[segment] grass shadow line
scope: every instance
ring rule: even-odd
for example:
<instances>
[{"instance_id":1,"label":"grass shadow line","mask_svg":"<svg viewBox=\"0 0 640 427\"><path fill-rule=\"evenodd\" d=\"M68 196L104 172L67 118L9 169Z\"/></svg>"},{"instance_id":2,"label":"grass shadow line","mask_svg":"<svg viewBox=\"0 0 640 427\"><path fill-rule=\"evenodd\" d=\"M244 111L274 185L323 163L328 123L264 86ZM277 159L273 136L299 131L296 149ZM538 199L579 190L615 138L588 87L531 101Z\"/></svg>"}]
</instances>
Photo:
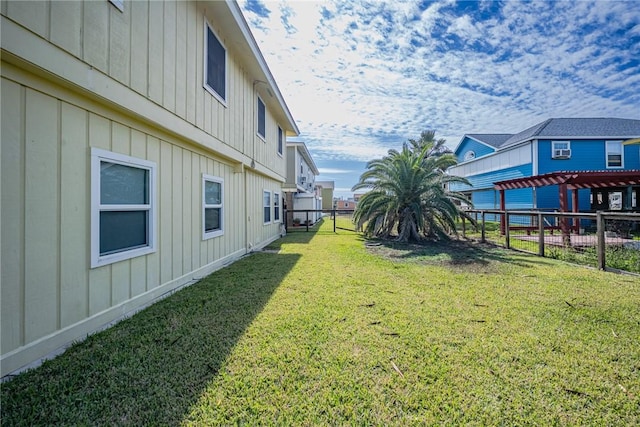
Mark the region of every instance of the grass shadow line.
<instances>
[{"instance_id":1,"label":"grass shadow line","mask_svg":"<svg viewBox=\"0 0 640 427\"><path fill-rule=\"evenodd\" d=\"M144 425L162 420L164 425L179 425L221 368L224 362L253 320L262 310L283 279L300 259L298 254L273 254L259 253L244 258L104 331L91 336L67 350L64 354L1 385L2 425Z\"/></svg>"}]
</instances>

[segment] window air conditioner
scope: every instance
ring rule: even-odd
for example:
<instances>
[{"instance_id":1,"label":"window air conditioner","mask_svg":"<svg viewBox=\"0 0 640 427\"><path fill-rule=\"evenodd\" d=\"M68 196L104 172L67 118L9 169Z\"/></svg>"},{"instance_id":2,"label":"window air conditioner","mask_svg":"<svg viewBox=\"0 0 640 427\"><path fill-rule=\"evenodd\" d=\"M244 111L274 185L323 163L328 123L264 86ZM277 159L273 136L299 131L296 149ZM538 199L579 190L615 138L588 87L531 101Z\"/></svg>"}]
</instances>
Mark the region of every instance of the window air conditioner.
<instances>
[{"instance_id":1,"label":"window air conditioner","mask_svg":"<svg viewBox=\"0 0 640 427\"><path fill-rule=\"evenodd\" d=\"M567 159L571 157L571 150L569 149L555 149L554 151L553 149L553 154L552 158L557 159Z\"/></svg>"}]
</instances>

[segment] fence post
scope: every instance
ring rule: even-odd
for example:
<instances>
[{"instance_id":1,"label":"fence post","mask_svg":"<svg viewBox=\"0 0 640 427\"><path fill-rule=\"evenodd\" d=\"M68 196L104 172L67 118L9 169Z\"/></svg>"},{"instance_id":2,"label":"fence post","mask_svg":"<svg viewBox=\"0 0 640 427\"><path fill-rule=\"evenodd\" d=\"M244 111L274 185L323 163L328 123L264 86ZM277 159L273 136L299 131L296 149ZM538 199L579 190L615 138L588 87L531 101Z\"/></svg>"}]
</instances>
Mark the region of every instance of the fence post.
<instances>
[{"instance_id":1,"label":"fence post","mask_svg":"<svg viewBox=\"0 0 640 427\"><path fill-rule=\"evenodd\" d=\"M597 223L597 253L598 263L597 268L604 270L606 266L605 253L605 244L606 246L605 237L605 219L603 213L598 210L596 219Z\"/></svg>"},{"instance_id":2,"label":"fence post","mask_svg":"<svg viewBox=\"0 0 640 427\"><path fill-rule=\"evenodd\" d=\"M481 227L481 242L484 243L486 242L485 231L485 213L483 210L481 213L481 222L482 220Z\"/></svg>"},{"instance_id":3,"label":"fence post","mask_svg":"<svg viewBox=\"0 0 640 427\"><path fill-rule=\"evenodd\" d=\"M285 232L288 232L288 210L286 209L284 209L284 222Z\"/></svg>"},{"instance_id":4,"label":"fence post","mask_svg":"<svg viewBox=\"0 0 640 427\"><path fill-rule=\"evenodd\" d=\"M466 225L464 216L461 217L462 221L462 234L463 238L466 238Z\"/></svg>"},{"instance_id":5,"label":"fence post","mask_svg":"<svg viewBox=\"0 0 640 427\"><path fill-rule=\"evenodd\" d=\"M336 210L334 209L332 210L333 222L333 232L336 233L336 219L337 221L336 214Z\"/></svg>"},{"instance_id":6,"label":"fence post","mask_svg":"<svg viewBox=\"0 0 640 427\"><path fill-rule=\"evenodd\" d=\"M306 215L306 223L305 221L306 226L306 230L308 233L309 229L309 210L307 210L305 211Z\"/></svg>"},{"instance_id":7,"label":"fence post","mask_svg":"<svg viewBox=\"0 0 640 427\"><path fill-rule=\"evenodd\" d=\"M538 240L538 244L539 246L538 251L538 255L544 257L545 247L544 225L544 221L542 213L538 213L538 234L539 232Z\"/></svg>"},{"instance_id":8,"label":"fence post","mask_svg":"<svg viewBox=\"0 0 640 427\"><path fill-rule=\"evenodd\" d=\"M510 247L510 240L509 213L505 210L504 217L504 224L505 242L505 246L508 250Z\"/></svg>"}]
</instances>

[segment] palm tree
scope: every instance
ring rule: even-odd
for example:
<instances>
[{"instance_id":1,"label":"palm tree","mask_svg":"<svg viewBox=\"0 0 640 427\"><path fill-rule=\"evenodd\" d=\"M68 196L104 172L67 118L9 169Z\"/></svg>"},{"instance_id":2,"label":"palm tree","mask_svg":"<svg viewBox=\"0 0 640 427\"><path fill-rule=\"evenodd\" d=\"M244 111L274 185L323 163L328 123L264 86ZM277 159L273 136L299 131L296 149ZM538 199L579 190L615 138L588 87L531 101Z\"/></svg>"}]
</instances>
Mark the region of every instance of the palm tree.
<instances>
[{"instance_id":1,"label":"palm tree","mask_svg":"<svg viewBox=\"0 0 640 427\"><path fill-rule=\"evenodd\" d=\"M366 235L388 238L396 231L398 240L403 242L445 238L451 233L455 233L455 220L463 214L456 202L470 203L462 193L447 191L447 183L459 182L469 184L466 179L446 174L446 169L458 162L453 154L442 149L443 142L434 141L432 136L431 140L410 141L404 144L401 151L390 150L387 156L369 162L366 170L352 190L370 189L360 200L354 213L354 220L359 228L363 228Z\"/></svg>"},{"instance_id":2,"label":"palm tree","mask_svg":"<svg viewBox=\"0 0 640 427\"><path fill-rule=\"evenodd\" d=\"M435 139L435 130L426 130L421 132L420 138L419 140L409 139L409 143L412 147L413 151L417 151L421 150L424 146L429 145L430 147L425 156L425 157L434 156L438 156L444 154L452 154L452 152L449 148L445 146L446 142L445 138Z\"/></svg>"}]
</instances>

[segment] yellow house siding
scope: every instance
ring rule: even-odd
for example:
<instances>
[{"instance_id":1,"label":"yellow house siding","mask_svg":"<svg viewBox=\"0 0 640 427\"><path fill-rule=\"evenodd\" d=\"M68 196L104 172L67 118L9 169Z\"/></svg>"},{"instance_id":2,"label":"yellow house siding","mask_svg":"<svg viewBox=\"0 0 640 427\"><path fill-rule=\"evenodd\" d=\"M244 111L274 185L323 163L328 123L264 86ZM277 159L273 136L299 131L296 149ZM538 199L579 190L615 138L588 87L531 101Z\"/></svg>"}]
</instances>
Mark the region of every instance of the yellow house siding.
<instances>
[{"instance_id":1,"label":"yellow house siding","mask_svg":"<svg viewBox=\"0 0 640 427\"><path fill-rule=\"evenodd\" d=\"M59 135L59 117L58 102L54 99L27 88L25 103L25 168L27 172L25 176L25 227L24 231L25 253L25 341L32 341L56 330L58 323L58 302L59 268L58 257L60 214L58 181L59 177L59 145L57 139Z\"/></svg>"},{"instance_id":2,"label":"yellow house siding","mask_svg":"<svg viewBox=\"0 0 640 427\"><path fill-rule=\"evenodd\" d=\"M108 27L109 29L109 8L112 7L107 1L96 1L94 2L83 2L84 16L82 30L82 38L80 34L76 35L81 41L83 48L83 55L82 59L91 66L103 72L108 72L109 38ZM55 25L62 26L66 25L65 19L61 21L56 21ZM16 19L11 13L8 17ZM23 23L18 18L16 22ZM33 27L27 25L27 28L33 29Z\"/></svg>"},{"instance_id":3,"label":"yellow house siding","mask_svg":"<svg viewBox=\"0 0 640 427\"><path fill-rule=\"evenodd\" d=\"M163 32L164 24L164 2L154 2L148 4L149 15L148 28L148 36L149 50L148 59L149 63L148 70L148 92L141 92L146 94L150 99L161 105L163 101L164 64L163 60L164 40Z\"/></svg>"},{"instance_id":4,"label":"yellow house siding","mask_svg":"<svg viewBox=\"0 0 640 427\"><path fill-rule=\"evenodd\" d=\"M4 1L1 3L6 3L6 14L23 25L42 37L47 38L49 37L49 11L50 3L41 1Z\"/></svg>"},{"instance_id":5,"label":"yellow house siding","mask_svg":"<svg viewBox=\"0 0 640 427\"><path fill-rule=\"evenodd\" d=\"M106 0L82 2L1 2L2 66L1 227L0 362L2 375L67 344L238 258L250 248L259 248L278 237L279 223L262 224L262 190L281 193L285 159L276 155L277 125L274 114L282 116L282 105L258 88L267 106L267 142L258 139L255 134L256 64L247 61L250 50L237 51L238 41L228 39L235 23L219 23L225 4L210 2L125 2L124 14ZM153 162L156 166L157 214L155 252L91 269L91 179L91 150L96 148ZM203 88L204 38L205 15L227 49L227 94L225 105ZM224 179L224 235L202 240L202 178L203 173Z\"/></svg>"},{"instance_id":6,"label":"yellow house siding","mask_svg":"<svg viewBox=\"0 0 640 427\"><path fill-rule=\"evenodd\" d=\"M61 161L60 190L61 208L60 229L64 231L60 235L60 245L62 249L60 253L60 307L65 308L60 311L60 327L66 327L84 319L89 313L87 288L89 259L86 247L87 238L86 229L78 225L87 224L89 220L86 204L86 198L89 193L89 179L90 175L86 160L86 155L88 148L87 134L88 130L88 113L84 110L66 103L61 103L61 153L60 157Z\"/></svg>"},{"instance_id":7,"label":"yellow house siding","mask_svg":"<svg viewBox=\"0 0 640 427\"><path fill-rule=\"evenodd\" d=\"M66 25L51 25L51 42L63 48L78 58L82 57L82 48L80 34L82 30L83 10L83 5L81 2L69 1L58 1L50 3L51 22L64 22Z\"/></svg>"},{"instance_id":8,"label":"yellow house siding","mask_svg":"<svg viewBox=\"0 0 640 427\"><path fill-rule=\"evenodd\" d=\"M164 2L164 25L162 29L162 35L164 42L164 48L162 52L163 56L163 66L164 72L163 77L163 103L164 107L173 112L175 111L175 95L176 75L175 71L176 63L176 2Z\"/></svg>"},{"instance_id":9,"label":"yellow house siding","mask_svg":"<svg viewBox=\"0 0 640 427\"><path fill-rule=\"evenodd\" d=\"M142 1L133 1L128 3L131 16L131 43L130 60L131 68L130 87L137 92L148 96L148 74L150 73L149 64L149 15L149 3ZM154 74L162 71L155 69Z\"/></svg>"},{"instance_id":10,"label":"yellow house siding","mask_svg":"<svg viewBox=\"0 0 640 427\"><path fill-rule=\"evenodd\" d=\"M38 86L39 78L14 71L14 77L21 77L23 84L3 78L2 83L2 276L2 351L4 355L71 326L82 332L76 338L91 331L88 321L95 317L107 321L123 310L112 311L119 306L130 308L129 301L162 286L175 286L191 279L190 273L245 250L244 223L243 174L211 153L162 133L150 136L149 129L114 113L112 119L104 109L98 114L30 88L27 84ZM99 148L156 162L158 169L158 252L90 270L87 246L90 240L90 147ZM224 236L202 240L201 198L203 172L224 178ZM261 178L272 182L272 187L277 188L277 181ZM69 93L68 99L82 101ZM265 238L260 234L255 241Z\"/></svg>"},{"instance_id":11,"label":"yellow house siding","mask_svg":"<svg viewBox=\"0 0 640 427\"><path fill-rule=\"evenodd\" d=\"M5 8L10 19L47 39L54 45L85 62L99 72L103 72L115 80L219 140L280 176L285 177L284 163L275 155L277 143L277 123L269 105L275 101L259 78L250 75L241 63L239 54L219 25L209 3L144 1L126 2L122 13L106 0L82 2L10 2ZM227 83L226 106L220 102L203 88L205 19L227 49ZM256 137L256 96L259 91L267 107L267 128L266 143ZM59 74L73 82L78 78L88 80L77 84L90 86L96 82L90 73L82 72L76 75L63 66ZM123 94L118 99L125 103L132 98ZM49 56L43 52L42 57Z\"/></svg>"},{"instance_id":12,"label":"yellow house siding","mask_svg":"<svg viewBox=\"0 0 640 427\"><path fill-rule=\"evenodd\" d=\"M0 298L0 318L2 326L0 345L2 355L21 345L24 338L24 317L22 312L15 309L23 306L24 294L24 223L25 219L24 199L25 179L24 175L25 149L23 113L25 89L11 81L2 78L1 114L2 142L0 146L1 172L0 178L1 192L1 239Z\"/></svg>"},{"instance_id":13,"label":"yellow house siding","mask_svg":"<svg viewBox=\"0 0 640 427\"><path fill-rule=\"evenodd\" d=\"M109 7L109 58L108 63L110 76L117 80L125 85L130 86L131 60L131 37L130 33L132 25L139 25L130 21L131 14L129 6L124 13L113 7Z\"/></svg>"}]
</instances>

